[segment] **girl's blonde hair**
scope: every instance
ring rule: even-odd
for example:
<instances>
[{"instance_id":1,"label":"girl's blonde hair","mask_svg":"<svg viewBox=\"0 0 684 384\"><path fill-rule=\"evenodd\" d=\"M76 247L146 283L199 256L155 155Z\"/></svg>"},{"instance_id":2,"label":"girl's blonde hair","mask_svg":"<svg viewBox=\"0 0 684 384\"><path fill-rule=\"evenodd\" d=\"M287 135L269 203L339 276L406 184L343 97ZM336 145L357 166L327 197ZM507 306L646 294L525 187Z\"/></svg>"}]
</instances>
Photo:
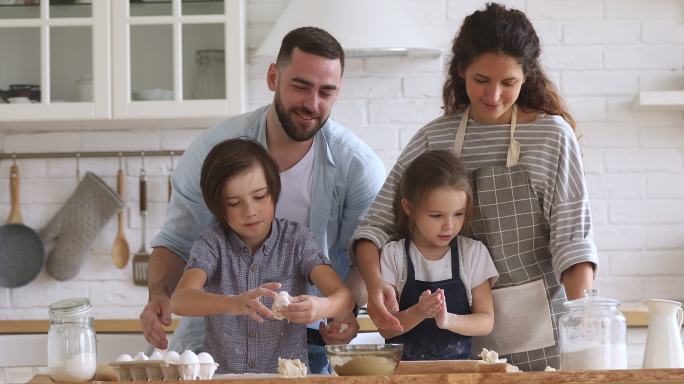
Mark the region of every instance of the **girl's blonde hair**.
<instances>
[{"instance_id":1,"label":"girl's blonde hair","mask_svg":"<svg viewBox=\"0 0 684 384\"><path fill-rule=\"evenodd\" d=\"M394 239L400 239L411 233L412 224L410 218L404 211L401 204L402 198L406 199L413 205L421 203L432 190L442 187L450 187L465 192L467 196L464 225L468 223L472 215L473 207L473 192L469 178L461 161L452 152L444 150L434 150L423 153L410 163L400 181L394 202L394 209L396 220Z\"/></svg>"}]
</instances>

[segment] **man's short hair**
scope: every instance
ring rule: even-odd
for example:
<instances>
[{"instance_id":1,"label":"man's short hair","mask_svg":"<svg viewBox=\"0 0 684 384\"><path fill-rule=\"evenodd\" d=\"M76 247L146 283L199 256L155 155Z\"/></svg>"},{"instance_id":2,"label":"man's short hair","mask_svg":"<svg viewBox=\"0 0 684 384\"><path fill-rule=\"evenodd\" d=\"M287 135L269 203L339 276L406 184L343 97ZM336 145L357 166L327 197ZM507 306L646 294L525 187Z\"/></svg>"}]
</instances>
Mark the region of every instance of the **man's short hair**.
<instances>
[{"instance_id":1,"label":"man's short hair","mask_svg":"<svg viewBox=\"0 0 684 384\"><path fill-rule=\"evenodd\" d=\"M299 48L301 51L330 59L340 59L341 71L343 74L344 68L344 52L339 42L330 34L324 30L316 27L301 27L291 31L284 36L276 61L276 65L281 68L289 64L291 60L294 48Z\"/></svg>"}]
</instances>

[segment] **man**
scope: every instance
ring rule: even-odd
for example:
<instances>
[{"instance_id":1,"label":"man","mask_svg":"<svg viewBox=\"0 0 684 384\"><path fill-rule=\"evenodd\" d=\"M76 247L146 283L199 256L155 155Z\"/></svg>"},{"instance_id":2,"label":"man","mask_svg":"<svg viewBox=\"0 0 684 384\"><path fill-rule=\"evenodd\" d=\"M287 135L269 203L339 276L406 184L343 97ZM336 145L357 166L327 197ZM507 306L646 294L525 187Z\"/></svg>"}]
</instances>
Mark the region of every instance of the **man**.
<instances>
[{"instance_id":1,"label":"man","mask_svg":"<svg viewBox=\"0 0 684 384\"><path fill-rule=\"evenodd\" d=\"M149 300L140 317L146 340L158 348L166 348L168 344L162 325L170 325L169 299L181 275L195 237L214 221L203 200L199 181L202 162L213 146L226 139L241 136L249 136L265 146L280 168L282 191L276 210L276 216L296 221L309 227L328 255L335 270L345 280L352 265L345 250L352 233L384 182L385 169L373 151L346 128L330 119L331 108L339 96L344 65L344 53L339 43L328 32L312 27L294 29L284 37L276 62L268 67L267 83L270 90L275 92L272 104L251 112L224 121L203 134L193 142L179 162L173 174L173 195L162 230L152 242L154 249L149 266ZM308 332L310 371L314 373L327 372L327 362L323 344L328 343L348 343L360 329L352 313L343 321L349 325L344 332L337 322L330 326L310 325ZM202 318L183 318L172 340L170 349L200 349L204 340L204 324Z\"/></svg>"}]
</instances>

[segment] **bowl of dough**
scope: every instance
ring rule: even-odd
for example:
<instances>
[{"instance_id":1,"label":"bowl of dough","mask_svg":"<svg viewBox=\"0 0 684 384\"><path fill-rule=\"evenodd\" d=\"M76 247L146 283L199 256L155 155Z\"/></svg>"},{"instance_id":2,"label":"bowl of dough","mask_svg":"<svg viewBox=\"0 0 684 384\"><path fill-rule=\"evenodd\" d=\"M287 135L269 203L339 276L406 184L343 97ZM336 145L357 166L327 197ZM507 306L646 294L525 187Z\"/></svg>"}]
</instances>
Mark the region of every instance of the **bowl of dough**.
<instances>
[{"instance_id":1,"label":"bowl of dough","mask_svg":"<svg viewBox=\"0 0 684 384\"><path fill-rule=\"evenodd\" d=\"M343 345L326 345L326 353L331 366L337 375L342 376L392 375L401 359L403 348L403 344L345 344Z\"/></svg>"}]
</instances>

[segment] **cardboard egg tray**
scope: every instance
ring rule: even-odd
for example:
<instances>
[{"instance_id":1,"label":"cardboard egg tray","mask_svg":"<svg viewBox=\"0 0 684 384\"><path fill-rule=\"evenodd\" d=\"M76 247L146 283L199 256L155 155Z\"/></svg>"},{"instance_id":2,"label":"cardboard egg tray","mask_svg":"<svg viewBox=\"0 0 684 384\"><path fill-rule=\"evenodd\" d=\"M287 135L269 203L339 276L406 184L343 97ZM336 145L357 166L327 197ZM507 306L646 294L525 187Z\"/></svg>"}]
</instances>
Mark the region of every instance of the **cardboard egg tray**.
<instances>
[{"instance_id":1,"label":"cardboard egg tray","mask_svg":"<svg viewBox=\"0 0 684 384\"><path fill-rule=\"evenodd\" d=\"M121 361L109 363L117 375L119 382L130 381L154 381L163 380L167 381L186 380L210 380L219 364L215 363L177 363L167 362L163 360L136 360L132 361Z\"/></svg>"}]
</instances>

